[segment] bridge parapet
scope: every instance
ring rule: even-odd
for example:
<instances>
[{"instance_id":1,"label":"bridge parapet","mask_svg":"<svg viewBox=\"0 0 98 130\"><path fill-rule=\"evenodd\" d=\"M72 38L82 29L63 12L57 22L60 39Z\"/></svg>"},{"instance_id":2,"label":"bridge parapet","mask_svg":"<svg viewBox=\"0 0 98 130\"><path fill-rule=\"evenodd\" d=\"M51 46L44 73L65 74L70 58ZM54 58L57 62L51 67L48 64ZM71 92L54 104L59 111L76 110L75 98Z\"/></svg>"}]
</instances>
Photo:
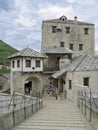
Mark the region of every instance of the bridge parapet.
<instances>
[{"instance_id":1,"label":"bridge parapet","mask_svg":"<svg viewBox=\"0 0 98 130\"><path fill-rule=\"evenodd\" d=\"M3 94L5 93L0 93L0 130L11 130L11 129L19 124L34 113L36 112L43 107L43 100L39 98L32 97L25 95L17 93L12 94L14 95Z\"/></svg>"}]
</instances>

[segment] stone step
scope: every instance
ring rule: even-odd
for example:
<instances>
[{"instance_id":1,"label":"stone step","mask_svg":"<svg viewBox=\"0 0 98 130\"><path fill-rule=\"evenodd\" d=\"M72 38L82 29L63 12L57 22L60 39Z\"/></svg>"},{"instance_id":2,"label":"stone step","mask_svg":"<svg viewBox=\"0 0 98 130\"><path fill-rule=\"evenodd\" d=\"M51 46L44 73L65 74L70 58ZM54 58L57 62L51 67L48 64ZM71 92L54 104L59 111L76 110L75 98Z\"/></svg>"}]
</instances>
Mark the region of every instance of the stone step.
<instances>
[{"instance_id":1,"label":"stone step","mask_svg":"<svg viewBox=\"0 0 98 130\"><path fill-rule=\"evenodd\" d=\"M55 127L47 128L49 127L45 127L39 128L40 127L33 128L35 127L29 128L28 127L22 128L17 128L19 127L12 129L14 130L88 130L86 128L82 128L74 127L75 128L71 127L65 127L67 128L63 127L59 128Z\"/></svg>"},{"instance_id":2,"label":"stone step","mask_svg":"<svg viewBox=\"0 0 98 130\"><path fill-rule=\"evenodd\" d=\"M38 122L26 122L21 124L21 125L26 126L56 126L61 127L59 126L67 127L65 126L69 127L72 126L70 127L75 126L80 127L84 127L84 123L82 122L67 122L63 123L59 122L61 123L53 122L55 123L51 122L41 122L41 124L38 120Z\"/></svg>"},{"instance_id":3,"label":"stone step","mask_svg":"<svg viewBox=\"0 0 98 130\"><path fill-rule=\"evenodd\" d=\"M86 128L82 126L83 127L79 126L81 127L77 126L79 127L75 126L18 126L20 127L15 127L17 128L13 130L20 130L18 129L23 130L35 130L33 129L38 130L88 130Z\"/></svg>"},{"instance_id":4,"label":"stone step","mask_svg":"<svg viewBox=\"0 0 98 130\"><path fill-rule=\"evenodd\" d=\"M86 123L83 119L83 118L74 104L67 101L62 100L56 101L58 100L46 100L44 104L44 105L43 109L34 114L29 118L22 123L20 125L13 129L14 130L90 130L86 124Z\"/></svg>"},{"instance_id":5,"label":"stone step","mask_svg":"<svg viewBox=\"0 0 98 130\"><path fill-rule=\"evenodd\" d=\"M40 120L48 120L50 118L50 120L55 120L55 118L57 118L56 120L60 121L60 120L62 120L62 119L59 119L57 117L51 117L51 116L48 116L48 117L36 117L36 118L34 118L34 120L38 120L39 118ZM73 117L72 119L71 116L70 117L66 117L64 118L64 117L62 117L63 118L63 120L73 120L74 121L74 120L79 120L80 118L79 117L77 118L77 117Z\"/></svg>"},{"instance_id":6,"label":"stone step","mask_svg":"<svg viewBox=\"0 0 98 130\"><path fill-rule=\"evenodd\" d=\"M77 122L82 122L83 120L79 118L79 119L70 118L68 119L57 119L51 120L53 119L47 119L47 120L43 118L44 119L40 118L30 118L25 122L38 122L36 121L43 122L64 122L68 121Z\"/></svg>"}]
</instances>

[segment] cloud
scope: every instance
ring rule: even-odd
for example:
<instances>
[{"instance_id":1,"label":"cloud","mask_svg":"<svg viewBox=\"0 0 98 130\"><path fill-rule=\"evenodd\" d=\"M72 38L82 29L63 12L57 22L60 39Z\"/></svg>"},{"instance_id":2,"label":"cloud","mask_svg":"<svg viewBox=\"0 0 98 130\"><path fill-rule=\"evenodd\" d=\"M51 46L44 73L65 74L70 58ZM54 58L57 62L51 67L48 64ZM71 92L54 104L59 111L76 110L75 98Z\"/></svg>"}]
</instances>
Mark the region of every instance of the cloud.
<instances>
[{"instance_id":1,"label":"cloud","mask_svg":"<svg viewBox=\"0 0 98 130\"><path fill-rule=\"evenodd\" d=\"M15 4L14 0L0 0L0 10L2 10L9 11L14 9L14 4Z\"/></svg>"},{"instance_id":2,"label":"cloud","mask_svg":"<svg viewBox=\"0 0 98 130\"><path fill-rule=\"evenodd\" d=\"M82 0L65 0L70 3L72 3L70 4L76 3L80 5L92 6L92 5L96 4L96 0L85 0L85 2Z\"/></svg>"},{"instance_id":3,"label":"cloud","mask_svg":"<svg viewBox=\"0 0 98 130\"><path fill-rule=\"evenodd\" d=\"M35 25L36 23L36 21L35 21L31 19L31 20L28 18L21 15L17 15L19 16L16 18L16 23L22 25L22 26L30 28L31 27Z\"/></svg>"},{"instance_id":4,"label":"cloud","mask_svg":"<svg viewBox=\"0 0 98 130\"><path fill-rule=\"evenodd\" d=\"M51 5L51 4L46 7L45 8L41 7L38 12L39 16L44 20L45 19L53 18L57 18L63 15L65 15L69 17L70 18L74 17L76 13L75 12L75 11L72 6L66 7L61 7L63 6L59 7L61 6Z\"/></svg>"},{"instance_id":5,"label":"cloud","mask_svg":"<svg viewBox=\"0 0 98 130\"><path fill-rule=\"evenodd\" d=\"M98 7L97 0L85 0L85 2L82 0L60 0L62 1L56 0L49 0L45 1L41 0L0 0L0 18L1 16L0 23L0 39L3 40L12 46L19 49L22 49L28 45L30 45L30 47L37 49L39 49L41 45L41 25L43 20L49 19L53 19L61 17L63 15L67 16L69 20L70 19L73 19L75 15L76 16L79 18L77 19L85 22L95 23L96 31L96 46L98 42L98 40L97 35L98 37L98 30L97 32L98 26L97 22L98 17L97 12L96 14ZM97 45L96 48L98 48Z\"/></svg>"},{"instance_id":6,"label":"cloud","mask_svg":"<svg viewBox=\"0 0 98 130\"><path fill-rule=\"evenodd\" d=\"M67 2L72 3L76 2L78 0L66 0Z\"/></svg>"}]
</instances>

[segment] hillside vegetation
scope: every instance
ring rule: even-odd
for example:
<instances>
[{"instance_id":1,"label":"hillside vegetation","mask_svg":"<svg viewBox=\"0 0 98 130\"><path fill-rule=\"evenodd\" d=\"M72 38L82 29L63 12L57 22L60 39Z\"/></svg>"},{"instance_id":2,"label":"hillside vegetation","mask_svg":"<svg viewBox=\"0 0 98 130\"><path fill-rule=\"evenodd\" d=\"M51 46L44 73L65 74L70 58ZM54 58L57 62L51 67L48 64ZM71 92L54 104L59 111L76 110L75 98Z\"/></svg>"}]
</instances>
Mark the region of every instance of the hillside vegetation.
<instances>
[{"instance_id":1,"label":"hillside vegetation","mask_svg":"<svg viewBox=\"0 0 98 130\"><path fill-rule=\"evenodd\" d=\"M19 50L17 50L6 43L1 40L0 41L0 65L8 65L9 64L9 60L6 59L7 57L14 53L18 51Z\"/></svg>"}]
</instances>

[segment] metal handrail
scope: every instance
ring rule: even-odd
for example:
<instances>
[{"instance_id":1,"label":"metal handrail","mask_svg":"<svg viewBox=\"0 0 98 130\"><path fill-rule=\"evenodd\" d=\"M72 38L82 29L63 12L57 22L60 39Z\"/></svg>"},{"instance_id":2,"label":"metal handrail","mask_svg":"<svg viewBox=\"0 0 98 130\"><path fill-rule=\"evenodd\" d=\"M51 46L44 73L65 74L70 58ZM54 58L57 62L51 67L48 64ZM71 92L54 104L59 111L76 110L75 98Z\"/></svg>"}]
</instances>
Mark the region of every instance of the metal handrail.
<instances>
[{"instance_id":1,"label":"metal handrail","mask_svg":"<svg viewBox=\"0 0 98 130\"><path fill-rule=\"evenodd\" d=\"M4 113L9 111L13 111L20 108L25 107L26 107L26 106L31 104L32 105L34 101L38 100L38 98L33 97L25 95L19 93L15 93L14 91L13 95L6 94L2 93L0 93L0 113Z\"/></svg>"},{"instance_id":2,"label":"metal handrail","mask_svg":"<svg viewBox=\"0 0 98 130\"><path fill-rule=\"evenodd\" d=\"M93 105L94 105L94 109L96 109L97 110L98 109L98 106L96 104L95 100L94 100L93 93L92 92L91 89L86 89L86 90L80 90L78 97L79 100L82 100L83 103L85 100L86 104L85 105L87 105L87 102L89 106L93 108ZM98 93L96 93L98 95ZM88 91L89 90L89 92ZM92 104L94 104L92 105ZM84 94L85 93L85 94ZM89 95L89 96L88 96Z\"/></svg>"}]
</instances>

